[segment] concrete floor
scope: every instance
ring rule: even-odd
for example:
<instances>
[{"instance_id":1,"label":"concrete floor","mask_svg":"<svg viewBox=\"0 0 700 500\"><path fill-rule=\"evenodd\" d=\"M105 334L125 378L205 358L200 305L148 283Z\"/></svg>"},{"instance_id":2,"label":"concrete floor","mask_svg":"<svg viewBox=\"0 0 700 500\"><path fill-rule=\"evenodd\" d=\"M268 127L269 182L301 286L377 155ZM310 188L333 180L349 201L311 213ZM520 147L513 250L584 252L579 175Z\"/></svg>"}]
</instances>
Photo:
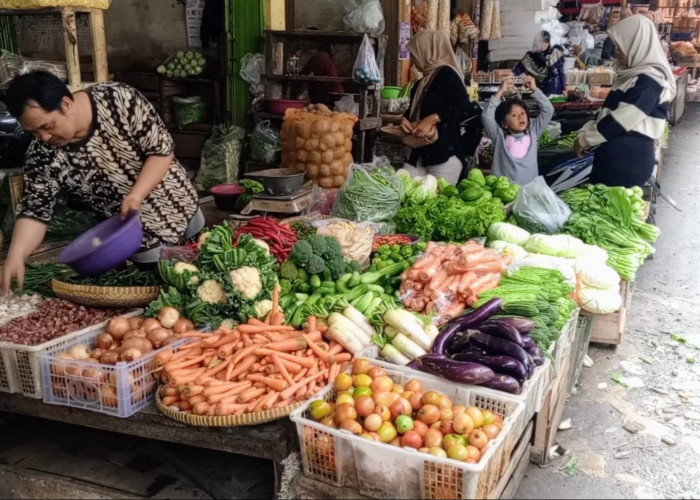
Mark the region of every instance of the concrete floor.
<instances>
[{"instance_id":1,"label":"concrete floor","mask_svg":"<svg viewBox=\"0 0 700 500\"><path fill-rule=\"evenodd\" d=\"M700 189L700 105L690 102L682 122L673 128L670 146L666 151L662 187L684 211L678 212L662 199L657 205L656 223L662 230L655 257L638 272L624 344L615 349L592 345L588 353L594 363L592 367L583 369L577 393L571 396L563 420L571 419L572 427L568 430L560 430L557 439L565 454L543 467L530 465L516 498L700 498L700 283L700 273L695 246L700 240L700 225L698 221ZM624 387L610 378L618 372L629 387ZM622 427L633 428L637 423L640 430L635 434Z\"/></svg>"}]
</instances>

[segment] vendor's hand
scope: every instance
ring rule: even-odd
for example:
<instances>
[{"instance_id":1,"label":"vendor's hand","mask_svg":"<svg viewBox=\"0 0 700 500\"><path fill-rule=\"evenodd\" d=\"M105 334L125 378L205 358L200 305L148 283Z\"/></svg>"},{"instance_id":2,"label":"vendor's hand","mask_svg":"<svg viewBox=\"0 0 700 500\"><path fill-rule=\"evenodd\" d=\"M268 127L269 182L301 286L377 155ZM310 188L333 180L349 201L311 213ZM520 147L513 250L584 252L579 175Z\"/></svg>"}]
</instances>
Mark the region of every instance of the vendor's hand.
<instances>
[{"instance_id":1,"label":"vendor's hand","mask_svg":"<svg viewBox=\"0 0 700 500\"><path fill-rule=\"evenodd\" d=\"M535 78L530 75L528 75L524 77L524 85L526 89L534 91L536 88L537 90L537 84Z\"/></svg>"},{"instance_id":2,"label":"vendor's hand","mask_svg":"<svg viewBox=\"0 0 700 500\"><path fill-rule=\"evenodd\" d=\"M2 277L0 283L0 297L4 297L12 290L12 279L16 277L19 288L23 287L25 275L25 265L24 260L20 257L16 257L10 254L4 264L2 270Z\"/></svg>"},{"instance_id":3,"label":"vendor's hand","mask_svg":"<svg viewBox=\"0 0 700 500\"><path fill-rule=\"evenodd\" d=\"M415 129L413 124L407 119L404 117L401 122L400 125L401 130L406 134L413 134Z\"/></svg>"},{"instance_id":4,"label":"vendor's hand","mask_svg":"<svg viewBox=\"0 0 700 500\"><path fill-rule=\"evenodd\" d=\"M588 152L588 148L583 145L580 140L581 139L577 137L574 144L574 151L577 156L581 157Z\"/></svg>"},{"instance_id":5,"label":"vendor's hand","mask_svg":"<svg viewBox=\"0 0 700 500\"><path fill-rule=\"evenodd\" d=\"M132 192L123 199L121 206L121 215L123 218L127 216L131 210L140 210L144 199L137 195Z\"/></svg>"},{"instance_id":6,"label":"vendor's hand","mask_svg":"<svg viewBox=\"0 0 700 500\"><path fill-rule=\"evenodd\" d=\"M439 117L437 114L433 114L426 117L421 120L415 125L415 129L413 133L416 137L423 138L427 138L434 134L435 128L439 121Z\"/></svg>"}]
</instances>

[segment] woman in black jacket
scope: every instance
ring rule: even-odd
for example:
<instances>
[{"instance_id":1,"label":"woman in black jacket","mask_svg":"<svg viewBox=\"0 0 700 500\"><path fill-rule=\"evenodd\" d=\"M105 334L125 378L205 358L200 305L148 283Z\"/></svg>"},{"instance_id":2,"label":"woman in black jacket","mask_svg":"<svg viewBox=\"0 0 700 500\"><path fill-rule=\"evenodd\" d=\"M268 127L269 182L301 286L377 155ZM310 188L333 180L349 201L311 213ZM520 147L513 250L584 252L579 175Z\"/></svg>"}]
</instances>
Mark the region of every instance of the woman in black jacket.
<instances>
[{"instance_id":1,"label":"woman in black jacket","mask_svg":"<svg viewBox=\"0 0 700 500\"><path fill-rule=\"evenodd\" d=\"M413 176L423 176L429 174L443 177L453 184L458 182L463 167L462 160L464 155L459 127L460 122L470 114L479 112L478 106L470 103L463 77L450 42L448 33L443 31L422 31L415 35L408 44L414 66L424 74L414 87L411 94L411 104L400 125L404 133L414 135L420 138L429 138L437 132L437 140L431 144L413 150L408 163L403 166Z\"/></svg>"}]
</instances>

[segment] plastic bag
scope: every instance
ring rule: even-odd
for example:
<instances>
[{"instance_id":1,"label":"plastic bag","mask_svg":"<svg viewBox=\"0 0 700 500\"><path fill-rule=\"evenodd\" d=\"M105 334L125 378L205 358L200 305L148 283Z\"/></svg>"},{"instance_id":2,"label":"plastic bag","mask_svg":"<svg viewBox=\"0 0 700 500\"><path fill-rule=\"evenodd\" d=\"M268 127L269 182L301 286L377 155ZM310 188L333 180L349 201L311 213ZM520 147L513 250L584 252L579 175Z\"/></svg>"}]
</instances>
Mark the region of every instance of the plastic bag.
<instances>
[{"instance_id":1,"label":"plastic bag","mask_svg":"<svg viewBox=\"0 0 700 500\"><path fill-rule=\"evenodd\" d=\"M323 188L315 184L314 183L312 190L312 198L310 203L309 214L330 215L337 196L338 190L337 188Z\"/></svg>"},{"instance_id":2,"label":"plastic bag","mask_svg":"<svg viewBox=\"0 0 700 500\"><path fill-rule=\"evenodd\" d=\"M467 75L471 73L472 69L472 62L465 52L460 46L455 51L455 55L458 63L463 75Z\"/></svg>"},{"instance_id":3,"label":"plastic bag","mask_svg":"<svg viewBox=\"0 0 700 500\"><path fill-rule=\"evenodd\" d=\"M250 141L251 155L252 159L258 161L270 164L278 163L282 149L281 142L279 134L272 129L269 120L258 122L250 136Z\"/></svg>"},{"instance_id":4,"label":"plastic bag","mask_svg":"<svg viewBox=\"0 0 700 500\"><path fill-rule=\"evenodd\" d=\"M360 33L367 33L377 36L383 33L385 29L385 22L382 8L380 0L362 0L355 2L351 6L347 6L351 9L343 20L346 26L353 31Z\"/></svg>"},{"instance_id":5,"label":"plastic bag","mask_svg":"<svg viewBox=\"0 0 700 500\"><path fill-rule=\"evenodd\" d=\"M216 126L212 135L205 143L202 150L200 167L195 180L195 186L198 191L205 191L218 184L235 182L238 176L241 147L241 142L245 136L245 130L240 127L230 127Z\"/></svg>"},{"instance_id":6,"label":"plastic bag","mask_svg":"<svg viewBox=\"0 0 700 500\"><path fill-rule=\"evenodd\" d=\"M336 112L343 112L358 115L359 113L359 104L355 102L354 96L347 95L343 97L334 103L334 108Z\"/></svg>"},{"instance_id":7,"label":"plastic bag","mask_svg":"<svg viewBox=\"0 0 700 500\"><path fill-rule=\"evenodd\" d=\"M367 85L373 85L382 82L382 76L377 63L374 50L369 37L365 34L353 67L353 79L358 82Z\"/></svg>"},{"instance_id":8,"label":"plastic bag","mask_svg":"<svg viewBox=\"0 0 700 500\"><path fill-rule=\"evenodd\" d=\"M192 97L173 97L176 126L180 129L192 124L207 122L208 112L208 104L202 100L201 96L194 96Z\"/></svg>"},{"instance_id":9,"label":"plastic bag","mask_svg":"<svg viewBox=\"0 0 700 500\"><path fill-rule=\"evenodd\" d=\"M343 251L343 257L349 260L354 260L358 261L363 269L369 266L370 260L370 255L372 251L374 241L374 237L377 233L378 229L377 225L371 222L353 222L348 220L337 218L332 219L325 219L311 222L311 225L317 228L317 234L334 237L339 240Z\"/></svg>"},{"instance_id":10,"label":"plastic bag","mask_svg":"<svg viewBox=\"0 0 700 500\"><path fill-rule=\"evenodd\" d=\"M513 205L513 214L519 226L533 233L557 233L568 220L572 212L568 205L556 195L552 189L548 186L541 175L534 180L522 187Z\"/></svg>"},{"instance_id":11,"label":"plastic bag","mask_svg":"<svg viewBox=\"0 0 700 500\"><path fill-rule=\"evenodd\" d=\"M265 63L263 54L256 54L250 53L243 56L240 62L241 67L240 74L241 78L248 83L251 94L256 95L264 93L265 87L262 81L262 75L264 72Z\"/></svg>"},{"instance_id":12,"label":"plastic bag","mask_svg":"<svg viewBox=\"0 0 700 500\"><path fill-rule=\"evenodd\" d=\"M358 221L373 221L377 222L391 220L398 212L404 193L403 182L392 166L352 165L347 182L339 190L333 209L333 214L338 217ZM388 159L380 159L381 165L389 165Z\"/></svg>"}]
</instances>

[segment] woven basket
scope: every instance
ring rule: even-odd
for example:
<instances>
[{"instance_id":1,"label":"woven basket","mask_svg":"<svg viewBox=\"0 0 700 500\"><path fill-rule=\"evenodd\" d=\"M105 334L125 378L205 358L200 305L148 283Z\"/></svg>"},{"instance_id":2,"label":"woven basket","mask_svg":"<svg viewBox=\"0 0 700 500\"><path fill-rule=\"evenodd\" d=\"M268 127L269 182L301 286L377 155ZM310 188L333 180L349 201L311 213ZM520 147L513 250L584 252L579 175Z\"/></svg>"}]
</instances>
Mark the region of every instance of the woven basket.
<instances>
[{"instance_id":1,"label":"woven basket","mask_svg":"<svg viewBox=\"0 0 700 500\"><path fill-rule=\"evenodd\" d=\"M434 142L434 141L427 139L405 134L401 129L399 125L388 125L381 128L381 132L394 139L394 140L398 140L410 148L418 148L426 146Z\"/></svg>"},{"instance_id":2,"label":"woven basket","mask_svg":"<svg viewBox=\"0 0 700 500\"><path fill-rule=\"evenodd\" d=\"M54 278L52 281L52 289L57 296L63 299L69 300L78 304L91 307L116 307L120 308L133 307L142 307L146 306L158 298L161 288L156 286L144 287L110 287L87 285L80 285L68 283Z\"/></svg>"},{"instance_id":3,"label":"woven basket","mask_svg":"<svg viewBox=\"0 0 700 500\"><path fill-rule=\"evenodd\" d=\"M196 415L175 410L170 407L163 405L159 390L156 395L156 404L160 411L169 418L185 424L203 427L223 427L246 426L257 425L281 419L289 416L292 411L303 404L305 402L301 402L287 406L263 411L226 416L212 416Z\"/></svg>"}]
</instances>

